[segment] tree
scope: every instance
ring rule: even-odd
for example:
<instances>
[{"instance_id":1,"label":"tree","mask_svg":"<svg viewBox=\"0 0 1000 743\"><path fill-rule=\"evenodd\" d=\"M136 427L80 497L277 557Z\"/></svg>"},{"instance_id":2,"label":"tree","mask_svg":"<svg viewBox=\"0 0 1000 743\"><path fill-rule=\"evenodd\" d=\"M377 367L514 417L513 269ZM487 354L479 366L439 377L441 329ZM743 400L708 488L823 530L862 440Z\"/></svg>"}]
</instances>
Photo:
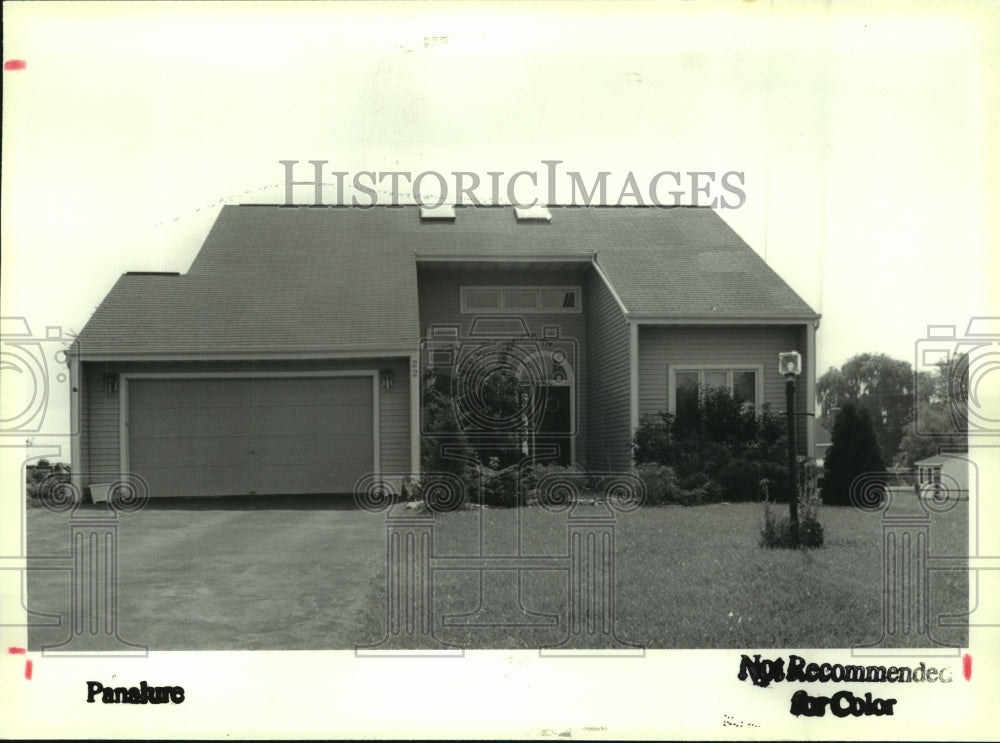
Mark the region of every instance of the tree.
<instances>
[{"instance_id":1,"label":"tree","mask_svg":"<svg viewBox=\"0 0 1000 743\"><path fill-rule=\"evenodd\" d=\"M905 428L899 449L893 460L896 465L909 468L916 462L945 450L950 451L967 451L968 359L967 355L958 355L938 364L936 372L919 372L915 417Z\"/></svg>"},{"instance_id":2,"label":"tree","mask_svg":"<svg viewBox=\"0 0 1000 743\"><path fill-rule=\"evenodd\" d=\"M425 370L423 375L422 408L421 469L426 472L452 472L458 474L464 471L468 461L473 458L467 437L458 424L450 392L451 382L451 375L433 367Z\"/></svg>"},{"instance_id":3,"label":"tree","mask_svg":"<svg viewBox=\"0 0 1000 743\"><path fill-rule=\"evenodd\" d=\"M918 384L910 363L894 359L884 354L862 353L850 358L839 370L831 368L817 381L817 393L821 408L824 425L829 431L837 410L843 408L851 400L867 411L874 427L881 452L888 458L892 458L898 449L908 423L913 420L915 394ZM922 392L926 385L920 385Z\"/></svg>"},{"instance_id":4,"label":"tree","mask_svg":"<svg viewBox=\"0 0 1000 743\"><path fill-rule=\"evenodd\" d=\"M831 435L831 445L824 459L823 501L832 505L847 505L851 503L850 494L852 485L859 476L864 474L872 476L865 481L865 492L871 494L880 482L879 476L885 473L885 466L871 417L866 409L856 402L849 400L842 407L836 417Z\"/></svg>"}]
</instances>

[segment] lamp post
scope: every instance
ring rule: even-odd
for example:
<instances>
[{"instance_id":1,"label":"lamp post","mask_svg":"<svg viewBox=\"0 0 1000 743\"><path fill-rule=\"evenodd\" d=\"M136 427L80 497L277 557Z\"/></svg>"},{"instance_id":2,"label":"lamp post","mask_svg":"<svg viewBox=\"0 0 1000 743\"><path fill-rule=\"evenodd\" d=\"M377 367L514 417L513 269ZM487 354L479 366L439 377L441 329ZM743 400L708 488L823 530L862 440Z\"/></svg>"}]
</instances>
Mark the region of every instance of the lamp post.
<instances>
[{"instance_id":1,"label":"lamp post","mask_svg":"<svg viewBox=\"0 0 1000 743\"><path fill-rule=\"evenodd\" d=\"M779 353L779 371L785 378L788 456L790 524L794 538L797 542L799 533L798 504L798 491L795 411L794 403L796 379L801 373L801 355L796 351Z\"/></svg>"}]
</instances>

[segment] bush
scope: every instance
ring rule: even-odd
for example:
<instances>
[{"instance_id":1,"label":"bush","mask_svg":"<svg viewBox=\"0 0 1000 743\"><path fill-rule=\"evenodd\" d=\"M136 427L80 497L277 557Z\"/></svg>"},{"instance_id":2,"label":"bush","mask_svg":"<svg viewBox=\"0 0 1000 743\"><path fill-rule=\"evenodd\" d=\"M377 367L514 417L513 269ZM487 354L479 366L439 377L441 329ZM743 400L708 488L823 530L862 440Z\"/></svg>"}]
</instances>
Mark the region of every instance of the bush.
<instances>
[{"instance_id":1,"label":"bush","mask_svg":"<svg viewBox=\"0 0 1000 743\"><path fill-rule=\"evenodd\" d=\"M568 492L564 489L555 487L560 480L569 485L573 494L578 495L587 490L602 490L604 483L594 481L585 468L579 465L563 465L553 463L549 464L538 464L523 468L522 485L525 493L537 496L540 502L547 500L548 505L561 505ZM544 484L544 489L540 488Z\"/></svg>"},{"instance_id":2,"label":"bush","mask_svg":"<svg viewBox=\"0 0 1000 743\"><path fill-rule=\"evenodd\" d=\"M684 477L680 481L680 486L684 489L697 489L707 484L711 478L703 471L696 471Z\"/></svg>"},{"instance_id":3,"label":"bush","mask_svg":"<svg viewBox=\"0 0 1000 743\"><path fill-rule=\"evenodd\" d=\"M517 488L521 469L516 465L510 465L502 469L494 470L485 467L481 469L482 481L481 502L486 505L505 508L516 507L523 504L526 499L526 490Z\"/></svg>"},{"instance_id":4,"label":"bush","mask_svg":"<svg viewBox=\"0 0 1000 743\"><path fill-rule=\"evenodd\" d=\"M451 376L439 369L431 368L425 371L422 380L421 416L424 433L421 438L421 470L427 472L449 472L462 477L468 466L467 460L474 457L467 435L461 430L455 414L455 408L451 396ZM443 453L447 445L449 456Z\"/></svg>"},{"instance_id":5,"label":"bush","mask_svg":"<svg viewBox=\"0 0 1000 743\"><path fill-rule=\"evenodd\" d=\"M797 533L793 530L788 516L776 517L772 512L769 504L765 504L765 522L761 531L760 546L767 548L818 548L823 546L823 528L813 515L807 514L799 514L799 528Z\"/></svg>"},{"instance_id":6,"label":"bush","mask_svg":"<svg viewBox=\"0 0 1000 743\"><path fill-rule=\"evenodd\" d=\"M653 463L647 463L636 466L636 475L643 481L646 492L646 502L650 505L662 505L666 503L678 502L682 492L677 480L675 472L672 467Z\"/></svg>"},{"instance_id":7,"label":"bush","mask_svg":"<svg viewBox=\"0 0 1000 743\"><path fill-rule=\"evenodd\" d=\"M61 463L51 463L46 459L40 459L26 474L26 494L30 502L36 505L52 497L60 497L64 494L56 495L56 488L71 481L71 469L69 465Z\"/></svg>"},{"instance_id":8,"label":"bush","mask_svg":"<svg viewBox=\"0 0 1000 743\"><path fill-rule=\"evenodd\" d=\"M664 464L672 459L674 442L672 432L674 419L673 415L661 411L655 415L642 415L640 423L633 437L632 446L633 459L636 464L653 463Z\"/></svg>"},{"instance_id":9,"label":"bush","mask_svg":"<svg viewBox=\"0 0 1000 743\"><path fill-rule=\"evenodd\" d=\"M709 480L703 487L705 493L704 498L704 502L709 503L718 503L724 500L726 496L726 490L720 483L714 480Z\"/></svg>"},{"instance_id":10,"label":"bush","mask_svg":"<svg viewBox=\"0 0 1000 743\"><path fill-rule=\"evenodd\" d=\"M707 489L703 486L691 489L681 489L672 502L678 505L689 506L701 505L707 502Z\"/></svg>"},{"instance_id":11,"label":"bush","mask_svg":"<svg viewBox=\"0 0 1000 743\"><path fill-rule=\"evenodd\" d=\"M724 488L728 499L733 502L750 502L759 500L761 496L760 481L763 477L761 463L739 459L734 459L722 468L717 475L717 479Z\"/></svg>"},{"instance_id":12,"label":"bush","mask_svg":"<svg viewBox=\"0 0 1000 743\"><path fill-rule=\"evenodd\" d=\"M798 510L799 528L796 534L791 527L790 519L787 515L779 519L772 513L769 501L765 503L765 522L761 532L760 546L770 548L792 548L799 547L818 548L823 546L824 540L823 528L818 519L820 499L816 484L818 471L814 461L801 461L798 470Z\"/></svg>"},{"instance_id":13,"label":"bush","mask_svg":"<svg viewBox=\"0 0 1000 743\"><path fill-rule=\"evenodd\" d=\"M864 488L866 505L874 505L884 497L886 476L884 464L872 421L868 411L853 401L847 401L837 415L831 435L831 445L824 460L825 471L822 492L823 503L832 505L851 505L850 493L852 485L859 476L867 475Z\"/></svg>"},{"instance_id":14,"label":"bush","mask_svg":"<svg viewBox=\"0 0 1000 743\"><path fill-rule=\"evenodd\" d=\"M643 416L632 442L633 456L637 465L653 463L672 467L679 480L679 489L693 491L683 498L688 501L702 498L705 502L730 501L757 501L760 497L759 482L763 476L773 481L773 495L787 500L787 470L781 463L785 457L785 416L772 414L768 405L763 405L758 416L752 408L735 399L724 388L699 392L697 404L687 407L684 425L679 425L676 416L664 412Z\"/></svg>"}]
</instances>

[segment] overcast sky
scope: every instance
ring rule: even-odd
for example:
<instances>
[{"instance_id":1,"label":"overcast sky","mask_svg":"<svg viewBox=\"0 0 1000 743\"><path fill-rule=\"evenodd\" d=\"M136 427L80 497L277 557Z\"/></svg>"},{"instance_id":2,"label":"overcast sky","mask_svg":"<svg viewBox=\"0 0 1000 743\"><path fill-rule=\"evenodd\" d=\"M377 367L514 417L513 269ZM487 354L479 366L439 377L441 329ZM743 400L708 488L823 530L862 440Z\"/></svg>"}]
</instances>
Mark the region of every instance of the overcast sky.
<instances>
[{"instance_id":1,"label":"overcast sky","mask_svg":"<svg viewBox=\"0 0 1000 743\"><path fill-rule=\"evenodd\" d=\"M964 326L972 315L1000 314L989 294L990 252L998 237L998 76L1000 15L975 4L947 3L866 14L856 6L701 2L660 5L376 5L149 4L5 4L5 60L25 60L24 69L4 72L2 314L26 317L36 335L52 324L78 332L120 273L129 270L186 271L222 203L279 202L283 197L281 159L298 159L305 178L309 159L329 160L328 170L414 171L542 171L548 158L591 179L606 169L614 196L629 172L641 183L659 170L743 172L745 203L719 213L823 318L817 341L820 371L861 351L877 351L910 360L929 323Z\"/></svg>"}]
</instances>

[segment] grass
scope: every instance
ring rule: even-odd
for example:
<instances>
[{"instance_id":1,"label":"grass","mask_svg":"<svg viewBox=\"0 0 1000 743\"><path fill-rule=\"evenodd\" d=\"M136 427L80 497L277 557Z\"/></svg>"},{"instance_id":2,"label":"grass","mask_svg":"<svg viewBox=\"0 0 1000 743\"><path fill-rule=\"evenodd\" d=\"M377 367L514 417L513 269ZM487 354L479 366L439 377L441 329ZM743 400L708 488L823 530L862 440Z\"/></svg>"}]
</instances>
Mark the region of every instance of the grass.
<instances>
[{"instance_id":1,"label":"grass","mask_svg":"<svg viewBox=\"0 0 1000 743\"><path fill-rule=\"evenodd\" d=\"M386 630L385 517L344 507L297 507L293 501L252 508L218 502L160 505L120 517L119 619L121 637L159 650L294 649L346 648L379 642ZM821 507L818 515L827 536L824 549L803 551L771 550L757 547L764 514L762 504L645 508L616 517L615 633L620 640L651 648L847 647L878 640L882 634L882 516L848 508ZM479 571L464 569L435 571L433 583L434 633L440 641L469 648L533 648L557 643L566 636L567 575L557 570ZM533 507L519 509L477 509L434 515L434 556L515 553L520 524L522 554L558 556L567 554L566 516ZM27 517L29 554L69 556L68 517L31 508ZM933 515L930 536L931 555L967 554L967 503L961 503L950 512ZM933 571L930 580L930 618L966 610L969 579L965 571ZM28 598L33 611L67 613L68 572L28 571ZM64 638L66 628L32 628L28 641L33 649ZM968 644L966 627L932 628L936 640L961 646ZM479 627L460 618L482 609ZM580 513L598 513L599 506L579 505ZM559 624L545 624L547 614ZM918 512L913 499L907 509Z\"/></svg>"},{"instance_id":2,"label":"grass","mask_svg":"<svg viewBox=\"0 0 1000 743\"><path fill-rule=\"evenodd\" d=\"M672 507L643 509L617 518L616 625L617 639L652 648L848 647L879 641L882 636L882 515L866 514L851 508L821 507L819 517L826 533L826 546L818 550L793 551L764 549L756 546L764 512L760 504L722 504L690 508ZM513 599L518 587L512 572L484 585L478 571L442 571L434 580L434 637L444 642L473 648L527 648L556 644L567 635L565 628L519 628ZM515 510L487 510L438 515L434 534L436 552L470 553L482 514L482 532L506 536L508 548L516 531ZM522 571L520 584L521 606L532 611L566 616L568 605L566 576L552 571ZM534 508L522 510L525 554L566 554L566 519ZM930 616L935 625L938 615L965 611L968 599L968 575L960 571L930 573ZM966 554L967 503L945 514L936 514L931 527L931 554ZM442 616L472 612L491 588L496 596L507 595L506 618L492 627L445 627ZM384 631L385 580L376 582L366 618L370 641ZM932 636L940 642L964 646L968 643L966 627L933 628ZM932 641L911 636L908 642L898 639L880 644L926 646ZM918 512L914 501L907 510Z\"/></svg>"}]
</instances>

